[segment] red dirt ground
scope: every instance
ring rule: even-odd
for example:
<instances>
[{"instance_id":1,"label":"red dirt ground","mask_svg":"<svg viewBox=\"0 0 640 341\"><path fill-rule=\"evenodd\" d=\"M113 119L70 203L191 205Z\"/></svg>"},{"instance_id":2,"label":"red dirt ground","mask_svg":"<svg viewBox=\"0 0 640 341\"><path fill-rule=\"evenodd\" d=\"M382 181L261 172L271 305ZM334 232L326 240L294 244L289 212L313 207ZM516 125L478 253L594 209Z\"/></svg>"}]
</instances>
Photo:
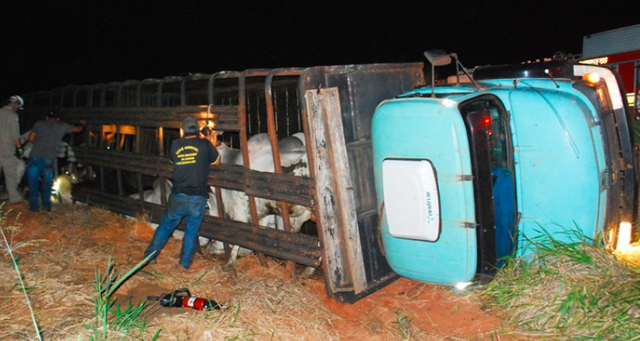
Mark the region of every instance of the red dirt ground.
<instances>
[{"instance_id":1,"label":"red dirt ground","mask_svg":"<svg viewBox=\"0 0 640 341\"><path fill-rule=\"evenodd\" d=\"M402 322L409 322L411 334L397 333L398 339L427 340L522 340L528 339L517 333L503 321L490 312L483 311L480 304L474 295L457 294L450 288L422 283L403 278L353 304L342 304L328 298L326 294L323 276L320 274L310 279L296 279L294 285L303 290L307 290L311 298L321 306L325 306L331 315L329 319L331 332L340 340L386 339L379 331L381 325L388 329L399 329ZM58 219L56 215L67 209L60 206L54 207L53 213L30 213L25 204L10 207L12 211L8 220L20 212L20 221L23 226L20 238L27 240L43 235L45 230L47 240L64 240L66 244L74 243L74 237L87 249L96 248L105 248L119 238L126 240L134 247L127 257L137 258L142 256L143 247L150 241L153 231L142 224L135 225L134 231L127 231L125 237L122 230L100 229L79 237L77 229L73 232L58 228L50 229L47 224ZM244 276L271 276L276 280L290 281L281 262L269 260L270 269L265 269L260 266L256 256L247 256L238 262ZM192 269L194 272L214 268L219 269L222 262L219 258L197 256ZM128 295L145 297L152 292L156 293L163 288L150 282L129 290ZM170 241L163 252L170 255L179 253L180 242ZM163 262L178 263L174 256L159 257L158 266ZM217 300L228 298L232 293L222 294ZM170 313L180 312L174 309Z\"/></svg>"}]
</instances>

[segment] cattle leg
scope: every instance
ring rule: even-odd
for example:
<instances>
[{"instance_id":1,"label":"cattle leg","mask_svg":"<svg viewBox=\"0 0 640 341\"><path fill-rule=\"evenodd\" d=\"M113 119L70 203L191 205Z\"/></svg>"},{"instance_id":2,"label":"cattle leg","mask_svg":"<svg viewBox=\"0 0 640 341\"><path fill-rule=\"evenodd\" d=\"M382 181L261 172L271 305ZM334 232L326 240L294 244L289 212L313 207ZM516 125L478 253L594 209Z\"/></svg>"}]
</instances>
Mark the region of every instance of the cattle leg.
<instances>
[{"instance_id":1,"label":"cattle leg","mask_svg":"<svg viewBox=\"0 0 640 341\"><path fill-rule=\"evenodd\" d=\"M315 272L316 269L313 267L309 267L309 266L304 269L300 276L302 278L308 279L306 278L311 278Z\"/></svg>"},{"instance_id":2,"label":"cattle leg","mask_svg":"<svg viewBox=\"0 0 640 341\"><path fill-rule=\"evenodd\" d=\"M223 266L226 268L235 268L239 250L239 246L237 245L233 245L231 249L230 255L227 260L227 263Z\"/></svg>"},{"instance_id":3,"label":"cattle leg","mask_svg":"<svg viewBox=\"0 0 640 341\"><path fill-rule=\"evenodd\" d=\"M239 246L235 245L233 245L231 249L230 255L228 257L226 264L223 265L223 269L230 270L232 271L232 277L237 279L236 261L238 254L239 250ZM227 254L226 251L227 251L227 247L225 247L225 254Z\"/></svg>"}]
</instances>

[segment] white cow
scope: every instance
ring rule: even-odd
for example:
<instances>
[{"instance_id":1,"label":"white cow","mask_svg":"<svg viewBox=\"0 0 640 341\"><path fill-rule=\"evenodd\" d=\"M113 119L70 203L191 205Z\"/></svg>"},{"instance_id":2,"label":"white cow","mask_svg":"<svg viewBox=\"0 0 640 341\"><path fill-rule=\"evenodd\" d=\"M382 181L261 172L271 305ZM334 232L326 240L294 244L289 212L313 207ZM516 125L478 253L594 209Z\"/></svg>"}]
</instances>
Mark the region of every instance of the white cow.
<instances>
[{"instance_id":1,"label":"white cow","mask_svg":"<svg viewBox=\"0 0 640 341\"><path fill-rule=\"evenodd\" d=\"M160 205L162 202L162 185L163 183L162 178L157 178L154 182L151 190L147 190L143 191L143 201L152 203ZM168 179L164 178L165 192L165 200L168 200L170 193L171 195L172 182ZM130 198L137 199L140 197L139 192L134 194L130 195Z\"/></svg>"},{"instance_id":2,"label":"white cow","mask_svg":"<svg viewBox=\"0 0 640 341\"><path fill-rule=\"evenodd\" d=\"M221 164L234 165L243 165L242 152L240 149L231 148L222 142L217 148L221 158ZM212 216L220 217L217 204L216 190L214 187L210 187L211 191L209 194L207 215L208 214ZM267 140L264 140L264 136L258 136L248 141L248 149L250 154L255 154L268 139L268 135L266 135ZM206 248L211 254L220 254L224 253L224 243L212 239ZM231 207L233 201L231 191L223 190L221 194L223 197L223 205L230 205L224 207ZM240 248L234 251L239 255L243 256L251 253L251 250Z\"/></svg>"},{"instance_id":3,"label":"white cow","mask_svg":"<svg viewBox=\"0 0 640 341\"><path fill-rule=\"evenodd\" d=\"M282 168L284 172L307 177L309 173L303 133L299 133L293 136L285 138L278 143ZM275 170L270 140L268 134L258 134L251 137L248 141L248 146L251 169L264 172L274 172ZM245 192L223 189L221 193L226 218L247 223L250 221L250 214L248 197ZM259 222L260 225L275 228L283 229L280 207L275 201L261 198L255 198ZM307 207L296 205L289 205L290 223L293 232L299 232L303 223L309 220L312 216L312 211ZM227 147L223 145L219 150L222 156L223 163L239 165L244 165L241 152ZM231 256L227 264L234 265L240 249L238 246L233 246ZM215 200L210 200L210 206L216 207L215 196L211 197Z\"/></svg>"},{"instance_id":4,"label":"white cow","mask_svg":"<svg viewBox=\"0 0 640 341\"><path fill-rule=\"evenodd\" d=\"M286 172L301 176L309 176L306 152L303 140L296 136L292 136L284 139L279 142L281 168ZM250 157L251 169L263 172L274 172L275 170L271 146L269 136L263 133L252 136L248 142L248 146ZM249 222L250 218L248 196L243 192L222 189L222 193L223 203L227 217L234 220L245 222ZM271 214L279 214L279 204L271 200L260 198L256 198L256 204L258 211L258 217L260 221ZM293 217L310 213L309 209L301 206L293 205L289 205ZM244 164L241 153L235 153L235 159L230 159L231 164L240 165ZM292 224L292 228L294 232L299 232L302 223L309 217L300 223Z\"/></svg>"}]
</instances>

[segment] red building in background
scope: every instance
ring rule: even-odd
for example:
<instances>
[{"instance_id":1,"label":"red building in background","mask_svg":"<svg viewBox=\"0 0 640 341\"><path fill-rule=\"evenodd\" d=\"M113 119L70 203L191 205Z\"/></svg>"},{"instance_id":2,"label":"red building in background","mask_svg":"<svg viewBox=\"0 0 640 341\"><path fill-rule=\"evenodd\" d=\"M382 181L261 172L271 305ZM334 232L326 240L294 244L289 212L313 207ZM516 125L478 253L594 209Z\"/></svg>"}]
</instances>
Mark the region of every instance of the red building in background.
<instances>
[{"instance_id":1,"label":"red building in background","mask_svg":"<svg viewBox=\"0 0 640 341\"><path fill-rule=\"evenodd\" d=\"M640 88L640 24L617 29L588 35L583 37L583 46L582 57L580 63L611 66L621 75L630 107L633 108L637 118L640 118L639 96Z\"/></svg>"}]
</instances>

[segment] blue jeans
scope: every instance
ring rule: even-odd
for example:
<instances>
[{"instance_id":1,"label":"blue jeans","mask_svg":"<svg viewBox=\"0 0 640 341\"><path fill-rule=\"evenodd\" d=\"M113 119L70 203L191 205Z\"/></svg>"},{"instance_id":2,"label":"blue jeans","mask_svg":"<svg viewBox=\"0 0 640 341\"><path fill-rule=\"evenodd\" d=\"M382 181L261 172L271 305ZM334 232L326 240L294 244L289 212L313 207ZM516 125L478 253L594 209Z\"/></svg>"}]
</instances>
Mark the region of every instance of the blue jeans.
<instances>
[{"instance_id":1,"label":"blue jeans","mask_svg":"<svg viewBox=\"0 0 640 341\"><path fill-rule=\"evenodd\" d=\"M41 190L42 202L42 210L51 211L51 196L53 172L53 161L49 159L41 158L35 156L30 158L26 168L29 186L29 202L30 210L37 213L39 209L38 197Z\"/></svg>"},{"instance_id":2,"label":"blue jeans","mask_svg":"<svg viewBox=\"0 0 640 341\"><path fill-rule=\"evenodd\" d=\"M198 235L203 218L206 206L207 198L200 196L190 196L183 194L176 194L172 193L169 198L166 208L161 218L160 223L155 232L153 239L144 254L145 258L155 251L156 252L152 259L153 260L157 257L181 221L184 216L185 219L185 233L181 250L179 263L183 268L188 269L192 263L198 240Z\"/></svg>"}]
</instances>

